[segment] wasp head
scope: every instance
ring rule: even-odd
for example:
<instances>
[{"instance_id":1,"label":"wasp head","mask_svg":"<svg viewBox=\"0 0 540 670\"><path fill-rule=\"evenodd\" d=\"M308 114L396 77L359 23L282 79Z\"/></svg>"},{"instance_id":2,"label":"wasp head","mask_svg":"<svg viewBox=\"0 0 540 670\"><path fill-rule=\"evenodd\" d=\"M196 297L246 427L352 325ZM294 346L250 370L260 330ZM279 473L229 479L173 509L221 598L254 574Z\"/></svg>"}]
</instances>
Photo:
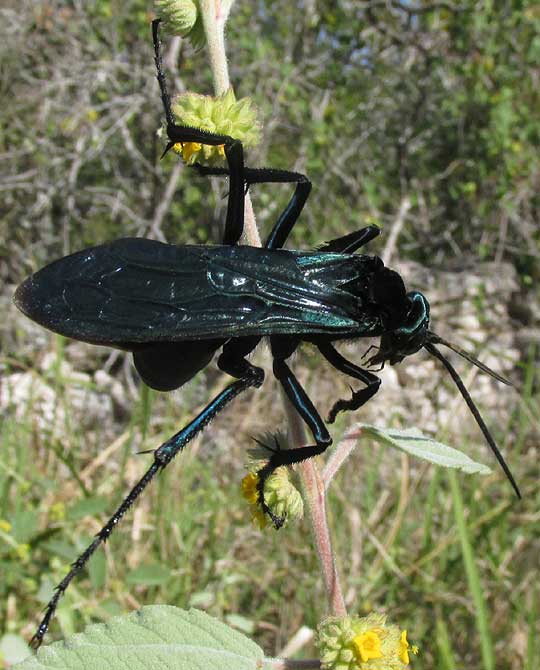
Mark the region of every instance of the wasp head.
<instances>
[{"instance_id":1,"label":"wasp head","mask_svg":"<svg viewBox=\"0 0 540 670\"><path fill-rule=\"evenodd\" d=\"M500 382L511 385L509 381L466 352L429 330L430 308L428 301L422 293L415 291L407 293L401 277L395 272L381 267L372 285L370 295L372 300L379 308L381 322L384 329L380 341L380 346L376 354L368 360L369 365L382 365L387 361L392 365L400 362L407 356L415 353L423 348L442 363L450 375L474 417L486 440L519 498L521 494L513 476L471 397L454 367L435 345L446 346L484 372Z\"/></svg>"},{"instance_id":2,"label":"wasp head","mask_svg":"<svg viewBox=\"0 0 540 670\"><path fill-rule=\"evenodd\" d=\"M429 303L423 294L417 291L412 291L404 295L404 299L401 303L397 319L394 311L394 324L381 336L380 347L377 353L369 361L370 365L382 364L387 361L392 365L400 362L407 356L415 353L425 346L429 331L430 309Z\"/></svg>"}]
</instances>

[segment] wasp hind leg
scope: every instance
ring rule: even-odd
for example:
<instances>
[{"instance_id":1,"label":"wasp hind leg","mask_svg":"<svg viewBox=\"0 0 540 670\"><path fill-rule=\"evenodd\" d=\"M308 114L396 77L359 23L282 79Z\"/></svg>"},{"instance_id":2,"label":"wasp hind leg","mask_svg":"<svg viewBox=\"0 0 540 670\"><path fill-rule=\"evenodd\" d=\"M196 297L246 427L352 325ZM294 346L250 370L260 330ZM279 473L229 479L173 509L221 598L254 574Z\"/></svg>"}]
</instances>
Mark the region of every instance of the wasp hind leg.
<instances>
[{"instance_id":1,"label":"wasp hind leg","mask_svg":"<svg viewBox=\"0 0 540 670\"><path fill-rule=\"evenodd\" d=\"M268 507L264 499L264 485L269 476L279 467L297 464L322 453L331 445L332 439L323 420L307 394L285 361L296 349L297 341L284 337L271 337L271 343L273 360L273 371L275 376L280 383L287 397L311 432L314 438L315 444L292 449L274 449L267 463L258 471L259 479L258 485L259 493L259 500L262 510L271 517L275 527L280 528L285 520L275 516Z\"/></svg>"},{"instance_id":2,"label":"wasp hind leg","mask_svg":"<svg viewBox=\"0 0 540 670\"><path fill-rule=\"evenodd\" d=\"M244 366L237 365L234 376L240 377L223 390L186 426L158 447L154 452L154 461L145 473L124 499L114 513L88 546L72 564L68 572L60 583L56 586L54 594L45 609L45 613L31 642L33 648L38 648L41 644L56 610L60 599L72 581L83 569L98 547L107 540L122 519L155 476L168 465L179 452L219 413L238 395L251 387L259 387L264 379L264 372L246 361Z\"/></svg>"}]
</instances>

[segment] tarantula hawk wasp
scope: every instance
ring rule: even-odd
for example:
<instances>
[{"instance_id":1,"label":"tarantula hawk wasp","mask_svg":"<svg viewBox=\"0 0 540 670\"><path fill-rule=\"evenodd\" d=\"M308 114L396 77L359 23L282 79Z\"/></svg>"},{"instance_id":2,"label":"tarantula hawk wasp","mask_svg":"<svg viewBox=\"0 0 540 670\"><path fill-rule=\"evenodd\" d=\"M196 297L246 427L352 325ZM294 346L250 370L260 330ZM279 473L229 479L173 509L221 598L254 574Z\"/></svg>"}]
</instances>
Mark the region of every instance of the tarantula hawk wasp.
<instances>
[{"instance_id":1,"label":"tarantula hawk wasp","mask_svg":"<svg viewBox=\"0 0 540 670\"><path fill-rule=\"evenodd\" d=\"M518 496L518 486L458 374L435 345L447 346L499 381L509 383L468 354L450 344L430 330L429 301L418 291L407 292L402 278L378 257L354 253L379 234L378 227L369 226L328 242L314 252L282 249L309 196L312 184L304 174L278 169L245 167L242 142L232 137L175 124L162 64L157 20L152 27L157 76L166 118L168 142L164 154L177 143L194 142L223 147L228 168L197 167L203 175L229 177L229 193L222 246L172 245L141 238L121 239L80 251L56 261L26 279L17 289L14 299L20 311L48 329L77 340L132 351L136 368L146 385L163 392L179 388L206 366L219 349L218 367L235 379L187 425L156 449L151 465L56 588L32 641L37 648L41 643L63 593L100 544L104 542L152 479L220 412L238 395L263 383L264 372L246 359L264 336L270 340L274 374L313 436L313 444L294 449L274 450L259 474L259 498L263 511L271 516L276 528L283 523L267 507L263 493L265 479L279 466L296 464L325 451L333 443L328 428L286 361L303 341L312 344L333 367L365 385L348 399L336 400L326 421L332 423L339 412L357 410L376 394L381 380L371 371L348 361L333 345L338 340L380 336L380 348L368 361L367 367L388 362L393 365L423 348L440 361L450 374ZM238 245L244 227L244 193L246 188L263 183L294 183L295 191L261 248Z\"/></svg>"}]
</instances>

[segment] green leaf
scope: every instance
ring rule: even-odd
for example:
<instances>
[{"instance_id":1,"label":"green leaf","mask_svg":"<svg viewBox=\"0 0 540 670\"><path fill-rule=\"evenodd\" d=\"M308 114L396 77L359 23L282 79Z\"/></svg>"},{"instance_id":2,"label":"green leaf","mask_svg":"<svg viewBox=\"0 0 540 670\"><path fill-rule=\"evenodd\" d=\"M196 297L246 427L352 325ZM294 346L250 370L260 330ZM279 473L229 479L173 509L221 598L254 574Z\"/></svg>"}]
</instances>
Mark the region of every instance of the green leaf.
<instances>
[{"instance_id":1,"label":"green leaf","mask_svg":"<svg viewBox=\"0 0 540 670\"><path fill-rule=\"evenodd\" d=\"M458 450L448 446L422 434L418 429L412 428L403 430L386 428L380 428L368 425L358 424L363 433L379 442L399 449L413 456L421 458L437 465L449 468L456 468L470 474L487 474L491 472L490 468L473 460L469 456Z\"/></svg>"},{"instance_id":2,"label":"green leaf","mask_svg":"<svg viewBox=\"0 0 540 670\"><path fill-rule=\"evenodd\" d=\"M262 649L247 637L201 611L191 609L187 611L164 605L149 606L125 616L111 619L109 623L90 625L83 633L75 635L64 642L57 642L38 651L37 655L16 666L17 670L43 670L52 668L66 670L126 670L192 670L199 667L208 670L259 670L263 668L264 657Z\"/></svg>"}]
</instances>

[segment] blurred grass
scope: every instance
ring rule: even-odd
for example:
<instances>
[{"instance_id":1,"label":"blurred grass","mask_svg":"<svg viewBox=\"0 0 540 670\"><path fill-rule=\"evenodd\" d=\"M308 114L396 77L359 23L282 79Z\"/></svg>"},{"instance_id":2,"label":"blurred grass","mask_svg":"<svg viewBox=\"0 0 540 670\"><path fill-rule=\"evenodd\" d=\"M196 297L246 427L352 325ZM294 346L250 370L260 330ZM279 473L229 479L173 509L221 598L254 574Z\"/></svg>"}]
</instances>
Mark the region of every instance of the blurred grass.
<instances>
[{"instance_id":1,"label":"blurred grass","mask_svg":"<svg viewBox=\"0 0 540 670\"><path fill-rule=\"evenodd\" d=\"M477 629L480 641L483 666L486 670L495 670L495 655L493 641L491 636L490 625L486 602L483 594L480 576L474 551L466 521L463 500L458 479L455 472L449 470L448 475L450 483L452 501L454 509L455 519L461 547L461 552L466 575L468 588L474 607Z\"/></svg>"},{"instance_id":2,"label":"blurred grass","mask_svg":"<svg viewBox=\"0 0 540 670\"><path fill-rule=\"evenodd\" d=\"M371 444L360 444L335 481L328 501L334 541L350 613L385 610L421 649L413 668L537 669L539 665L537 586L540 527L537 458L531 437L540 409L532 390L539 383L533 355L524 372L524 400L504 431L509 439L500 443L523 490L524 500L517 503L499 472L484 479L460 474L450 477ZM244 626L270 655L276 655L303 624L315 628L327 607L309 532L304 526L260 533L252 526L239 487L252 434L282 422L273 380L268 377L263 391L239 399L158 478L63 598L50 633L56 638L81 629L84 625L152 602L200 607L223 619L241 614ZM63 345L57 342L53 375L59 407L67 408L61 441L37 424L38 411L30 397L21 421L7 415L2 424L0 464L0 582L2 629L30 638L53 588L148 464L152 456L131 453L156 446L187 421L226 381L207 372L182 391L182 410L171 394L163 395L144 390L107 442L105 429L82 430L70 410L70 382L62 378ZM317 395L319 371L299 356L295 364L310 391ZM467 449L458 436L447 436L446 442ZM335 440L350 421L338 421ZM308 646L299 655L314 655Z\"/></svg>"}]
</instances>

